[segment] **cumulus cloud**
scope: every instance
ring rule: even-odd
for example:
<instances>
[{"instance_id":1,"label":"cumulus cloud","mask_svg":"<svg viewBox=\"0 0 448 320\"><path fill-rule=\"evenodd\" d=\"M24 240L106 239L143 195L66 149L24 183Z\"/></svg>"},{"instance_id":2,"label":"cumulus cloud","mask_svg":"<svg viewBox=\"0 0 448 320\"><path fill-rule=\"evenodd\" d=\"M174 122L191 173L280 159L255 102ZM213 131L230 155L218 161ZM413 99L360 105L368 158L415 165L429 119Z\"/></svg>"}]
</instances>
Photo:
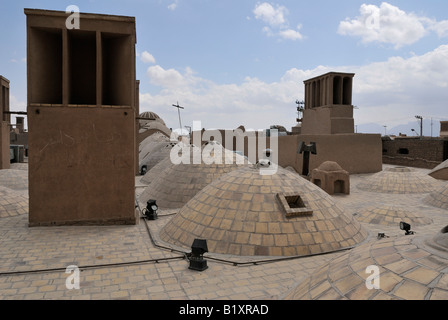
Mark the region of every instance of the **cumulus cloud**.
<instances>
[{"instance_id":1,"label":"cumulus cloud","mask_svg":"<svg viewBox=\"0 0 448 320\"><path fill-rule=\"evenodd\" d=\"M266 2L261 3L257 3L253 11L255 18L262 21L267 24L262 30L267 36L277 36L280 38L290 40L299 40L303 39L303 35L300 33L301 25L294 29L289 28L289 23L286 17L289 13L289 10L285 6L275 5L276 6Z\"/></svg>"},{"instance_id":2,"label":"cumulus cloud","mask_svg":"<svg viewBox=\"0 0 448 320\"><path fill-rule=\"evenodd\" d=\"M145 63L152 63L152 64L156 63L156 61L152 54L146 51L145 51L140 55L140 59Z\"/></svg>"},{"instance_id":3,"label":"cumulus cloud","mask_svg":"<svg viewBox=\"0 0 448 320\"><path fill-rule=\"evenodd\" d=\"M431 31L436 31L440 37L448 35L448 21L438 22L432 19L412 13L408 13L384 1L380 6L364 4L360 6L360 16L353 19L348 18L339 24L338 33L344 35L360 37L363 43L371 43L375 42L388 44L392 44L397 49L415 43L424 37Z\"/></svg>"},{"instance_id":4,"label":"cumulus cloud","mask_svg":"<svg viewBox=\"0 0 448 320\"><path fill-rule=\"evenodd\" d=\"M378 123L392 126L413 121L416 113L437 118L446 118L446 102L448 98L448 45L444 45L423 55L415 55L409 58L393 57L385 61L373 63L363 66L319 66L313 69L306 70L294 68L287 70L279 80L269 83L253 77L246 77L241 84L221 84L199 77L190 68L180 71L173 69L166 70L159 66L153 66L148 69L149 81L162 89L156 94L142 93L140 98L141 110L157 112L169 124L175 127L178 122L177 111L167 108L177 101L186 108L182 112L182 123L189 125L194 121L201 121L205 128L235 128L242 124L247 128L262 129L274 124L279 124L289 128L295 125L296 111L295 99L304 99L304 88L303 81L332 71L355 73L353 96L354 104L360 108L355 111L355 124Z\"/></svg>"},{"instance_id":5,"label":"cumulus cloud","mask_svg":"<svg viewBox=\"0 0 448 320\"><path fill-rule=\"evenodd\" d=\"M280 26L286 23L285 15L288 14L288 10L286 7L277 5L275 9L271 4L265 2L263 3L258 3L255 7L253 11L256 19L259 19L267 23L272 26Z\"/></svg>"}]
</instances>

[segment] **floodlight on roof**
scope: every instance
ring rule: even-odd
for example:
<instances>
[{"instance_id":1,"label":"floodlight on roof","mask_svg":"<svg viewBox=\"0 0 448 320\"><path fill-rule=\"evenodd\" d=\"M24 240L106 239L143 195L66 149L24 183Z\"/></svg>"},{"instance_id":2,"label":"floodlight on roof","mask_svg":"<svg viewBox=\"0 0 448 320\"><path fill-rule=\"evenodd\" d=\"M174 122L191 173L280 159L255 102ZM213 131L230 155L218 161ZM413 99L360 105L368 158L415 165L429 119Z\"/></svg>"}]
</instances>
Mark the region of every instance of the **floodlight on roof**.
<instances>
[{"instance_id":1,"label":"floodlight on roof","mask_svg":"<svg viewBox=\"0 0 448 320\"><path fill-rule=\"evenodd\" d=\"M203 271L207 269L208 268L207 263L207 262L203 257L204 253L208 253L208 248L206 240L202 239L195 239L191 247L192 251L189 255L187 255L190 263L188 268L194 270L199 271Z\"/></svg>"},{"instance_id":2,"label":"floodlight on roof","mask_svg":"<svg viewBox=\"0 0 448 320\"><path fill-rule=\"evenodd\" d=\"M158 217L158 207L156 203L156 200L151 200L151 199L147 201L147 205L143 212L145 216L148 220L156 220Z\"/></svg>"},{"instance_id":3,"label":"floodlight on roof","mask_svg":"<svg viewBox=\"0 0 448 320\"><path fill-rule=\"evenodd\" d=\"M400 229L406 232L405 235L412 235L416 233L414 232L409 230L411 230L411 225L402 221L400 223Z\"/></svg>"}]
</instances>

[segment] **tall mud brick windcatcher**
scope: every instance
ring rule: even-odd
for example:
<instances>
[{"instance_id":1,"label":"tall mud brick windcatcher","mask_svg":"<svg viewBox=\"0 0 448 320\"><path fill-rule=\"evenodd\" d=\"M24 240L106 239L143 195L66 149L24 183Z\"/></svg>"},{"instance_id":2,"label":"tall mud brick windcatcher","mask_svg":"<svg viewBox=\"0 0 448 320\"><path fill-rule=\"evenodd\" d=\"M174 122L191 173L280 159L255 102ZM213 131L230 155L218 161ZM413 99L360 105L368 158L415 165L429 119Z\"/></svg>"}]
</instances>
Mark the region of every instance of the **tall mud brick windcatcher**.
<instances>
[{"instance_id":1,"label":"tall mud brick windcatcher","mask_svg":"<svg viewBox=\"0 0 448 320\"><path fill-rule=\"evenodd\" d=\"M0 169L9 169L10 167L10 119L10 115L8 114L9 108L9 80L0 75Z\"/></svg>"},{"instance_id":2,"label":"tall mud brick windcatcher","mask_svg":"<svg viewBox=\"0 0 448 320\"><path fill-rule=\"evenodd\" d=\"M29 149L29 225L112 224L136 224L134 191L136 163L136 118L138 114L135 62L135 47L136 41L135 18L119 16L79 13L79 28L67 29L66 22L71 14L65 12L29 9L25 9L27 20L27 58Z\"/></svg>"}]
</instances>

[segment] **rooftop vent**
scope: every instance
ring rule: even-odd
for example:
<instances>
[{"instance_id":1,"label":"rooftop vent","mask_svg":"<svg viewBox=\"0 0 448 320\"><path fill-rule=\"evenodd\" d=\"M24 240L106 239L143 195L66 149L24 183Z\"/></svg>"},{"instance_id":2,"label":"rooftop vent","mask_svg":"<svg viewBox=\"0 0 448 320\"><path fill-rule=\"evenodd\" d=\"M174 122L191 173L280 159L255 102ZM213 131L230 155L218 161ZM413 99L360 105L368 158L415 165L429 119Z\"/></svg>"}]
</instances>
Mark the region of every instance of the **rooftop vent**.
<instances>
[{"instance_id":1,"label":"rooftop vent","mask_svg":"<svg viewBox=\"0 0 448 320\"><path fill-rule=\"evenodd\" d=\"M276 196L285 212L287 218L289 218L301 216L312 215L313 211L308 208L306 204L300 196L296 194L292 193L280 193L276 195Z\"/></svg>"}]
</instances>

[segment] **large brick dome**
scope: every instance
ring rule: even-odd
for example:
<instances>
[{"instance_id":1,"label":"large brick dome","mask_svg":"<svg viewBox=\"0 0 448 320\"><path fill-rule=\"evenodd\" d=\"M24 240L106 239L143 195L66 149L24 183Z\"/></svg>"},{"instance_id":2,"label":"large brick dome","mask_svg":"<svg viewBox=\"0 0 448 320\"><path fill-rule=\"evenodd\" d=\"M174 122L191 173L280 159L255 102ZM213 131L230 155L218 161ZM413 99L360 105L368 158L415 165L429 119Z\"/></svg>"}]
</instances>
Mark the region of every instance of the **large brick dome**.
<instances>
[{"instance_id":1,"label":"large brick dome","mask_svg":"<svg viewBox=\"0 0 448 320\"><path fill-rule=\"evenodd\" d=\"M209 252L247 256L299 256L329 252L357 245L366 239L367 233L358 221L345 212L343 208L336 204L330 196L318 187L300 176L280 167L275 175L261 175L257 166L249 166L228 173L206 187L187 203L165 226L160 233L160 238L164 241L182 247L190 247L195 238L207 239Z\"/></svg>"}]
</instances>

